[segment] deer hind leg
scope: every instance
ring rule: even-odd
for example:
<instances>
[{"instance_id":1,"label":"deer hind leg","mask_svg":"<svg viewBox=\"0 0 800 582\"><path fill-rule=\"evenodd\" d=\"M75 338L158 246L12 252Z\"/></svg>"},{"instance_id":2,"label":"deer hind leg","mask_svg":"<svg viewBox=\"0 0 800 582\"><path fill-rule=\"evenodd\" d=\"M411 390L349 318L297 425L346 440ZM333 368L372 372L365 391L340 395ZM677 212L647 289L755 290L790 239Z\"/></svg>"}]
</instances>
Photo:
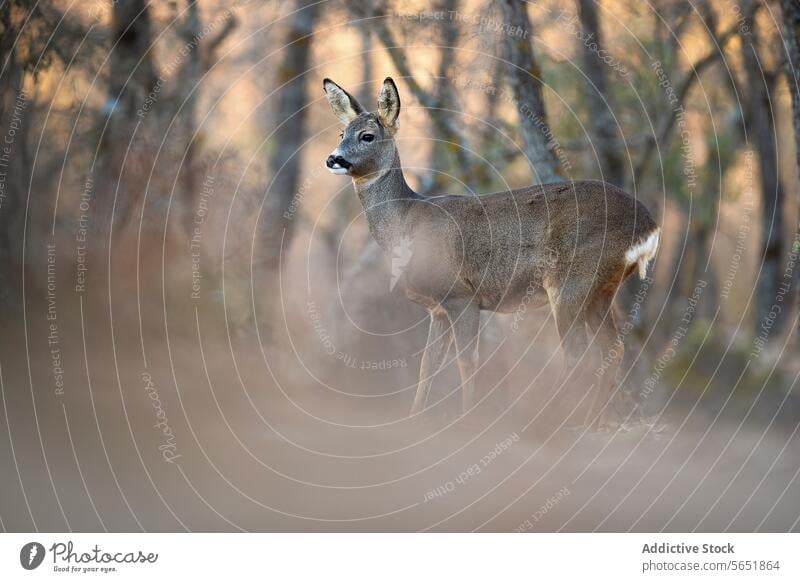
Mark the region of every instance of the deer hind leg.
<instances>
[{"instance_id":1,"label":"deer hind leg","mask_svg":"<svg viewBox=\"0 0 800 582\"><path fill-rule=\"evenodd\" d=\"M580 372L582 360L588 347L584 311L582 307L582 294L576 293L573 297L564 298L554 289L547 289L560 340L564 359L558 378L549 393L547 399L551 399L554 393L562 390L568 379L575 379ZM570 395L574 392L567 386L562 394ZM576 300L580 296L580 301Z\"/></svg>"},{"instance_id":2,"label":"deer hind leg","mask_svg":"<svg viewBox=\"0 0 800 582\"><path fill-rule=\"evenodd\" d=\"M560 386L572 370L578 366L588 346L584 315L580 305L576 305L571 301L566 301L558 297L557 293L547 290L550 301L564 356L564 362L556 386Z\"/></svg>"},{"instance_id":3,"label":"deer hind leg","mask_svg":"<svg viewBox=\"0 0 800 582\"><path fill-rule=\"evenodd\" d=\"M478 347L479 343L480 309L476 303L471 301L461 308L448 308L448 314L451 320L456 347L459 370L462 383L461 387L462 393L462 411L465 415L475 403L475 377L478 363L479 353Z\"/></svg>"},{"instance_id":4,"label":"deer hind leg","mask_svg":"<svg viewBox=\"0 0 800 582\"><path fill-rule=\"evenodd\" d=\"M599 380L589 418L593 426L597 426L609 420L612 413L611 402L616 382L617 371L624 355L624 344L620 341L613 308L613 294L605 294L594 301L587 310L587 322L591 331L595 334L601 353L601 366L597 369L602 371Z\"/></svg>"},{"instance_id":5,"label":"deer hind leg","mask_svg":"<svg viewBox=\"0 0 800 582\"><path fill-rule=\"evenodd\" d=\"M451 324L447 314L441 310L430 310L431 319L428 337L422 358L418 385L411 411L411 416L424 410L433 380L443 364L452 341Z\"/></svg>"}]
</instances>

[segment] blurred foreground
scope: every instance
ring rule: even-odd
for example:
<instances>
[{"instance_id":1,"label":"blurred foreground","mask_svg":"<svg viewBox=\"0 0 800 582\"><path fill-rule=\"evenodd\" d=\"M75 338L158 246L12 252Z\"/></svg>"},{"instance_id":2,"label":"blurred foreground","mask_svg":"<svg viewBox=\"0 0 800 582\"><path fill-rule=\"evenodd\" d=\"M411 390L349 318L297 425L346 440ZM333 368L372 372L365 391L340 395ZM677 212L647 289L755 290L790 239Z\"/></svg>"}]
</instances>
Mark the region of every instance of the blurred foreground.
<instances>
[{"instance_id":1,"label":"blurred foreground","mask_svg":"<svg viewBox=\"0 0 800 582\"><path fill-rule=\"evenodd\" d=\"M320 328L307 321L287 322L286 331L260 346L258 334L243 332L228 339L207 331L215 323L197 313L195 332L141 332L135 318L118 317L111 325L100 305L77 305L58 321L57 343L64 384L60 394L55 382L52 346L41 340L48 332L47 308L30 310L26 335L21 326L4 330L0 347L6 354L26 347L30 367L23 356L4 365L2 403L9 430L0 435L0 513L4 530L153 531L209 530L308 531L512 531L754 531L798 530L800 487L796 406L788 396L768 403L756 386L752 394L736 394L724 387L729 375L739 375L742 358L724 356L713 382L683 384L669 399L663 414L614 433L588 433L567 428L566 391L581 393L581 386L566 387L545 404L561 360L546 313L524 322L540 336L535 345L500 341L508 377L498 385L497 350L487 348L478 384L485 400L469 418L455 419L460 396L444 387L458 387L452 368L443 375L437 401L425 419L406 419L419 358L415 353L398 354L363 371L364 360L345 361L325 353L330 343L313 341Z\"/></svg>"}]
</instances>

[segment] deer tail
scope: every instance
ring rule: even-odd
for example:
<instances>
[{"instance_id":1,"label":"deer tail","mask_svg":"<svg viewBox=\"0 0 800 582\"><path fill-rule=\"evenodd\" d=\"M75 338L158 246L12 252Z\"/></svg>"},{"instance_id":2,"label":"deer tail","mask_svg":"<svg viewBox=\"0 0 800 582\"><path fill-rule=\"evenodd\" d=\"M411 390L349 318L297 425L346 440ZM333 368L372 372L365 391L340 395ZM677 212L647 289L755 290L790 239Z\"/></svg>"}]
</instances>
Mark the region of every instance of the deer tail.
<instances>
[{"instance_id":1,"label":"deer tail","mask_svg":"<svg viewBox=\"0 0 800 582\"><path fill-rule=\"evenodd\" d=\"M656 227L643 238L633 245L626 251L625 256L626 265L638 264L639 277L643 280L646 276L648 264L655 256L658 249L660 234L660 229Z\"/></svg>"}]
</instances>

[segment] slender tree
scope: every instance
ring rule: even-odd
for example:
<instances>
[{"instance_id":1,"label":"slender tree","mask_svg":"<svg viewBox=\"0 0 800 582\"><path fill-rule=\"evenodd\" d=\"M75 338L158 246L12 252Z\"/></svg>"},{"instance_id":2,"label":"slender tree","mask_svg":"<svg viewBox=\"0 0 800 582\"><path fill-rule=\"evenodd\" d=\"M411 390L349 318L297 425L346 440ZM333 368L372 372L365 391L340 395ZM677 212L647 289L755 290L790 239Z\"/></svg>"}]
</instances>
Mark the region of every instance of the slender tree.
<instances>
[{"instance_id":1,"label":"slender tree","mask_svg":"<svg viewBox=\"0 0 800 582\"><path fill-rule=\"evenodd\" d=\"M292 239L295 222L287 212L296 196L301 166L300 148L305 138L308 97L307 85L314 26L319 13L320 3L316 0L296 0L293 13L289 19L287 34L283 50L283 58L278 70L278 80L279 87L275 115L277 125L272 142L273 147L269 162L271 178L259 224L260 247L257 251L255 270L261 271L256 275L263 280L265 287L259 290L259 295L265 297L267 310L261 322L270 326L271 304L277 296L275 286L278 280L281 261Z\"/></svg>"},{"instance_id":2,"label":"slender tree","mask_svg":"<svg viewBox=\"0 0 800 582\"><path fill-rule=\"evenodd\" d=\"M35 84L35 75L49 67L53 57L63 63L71 60L77 64L83 64L82 56L76 56L77 49L86 37L87 32L81 24L48 2L31 0L6 0L0 3L0 143L0 263L0 305L17 305L21 299L22 244L25 239L41 242L40 233L24 232L26 205L28 209L28 229L33 228L33 214L47 212L51 199L42 195L41 189L52 175L48 167L34 173L36 158L30 150L29 137L35 118L36 103ZM37 153L44 159L50 144ZM12 313L6 309L0 315ZM54 22L60 23L60 27L53 27Z\"/></svg>"},{"instance_id":3,"label":"slender tree","mask_svg":"<svg viewBox=\"0 0 800 582\"><path fill-rule=\"evenodd\" d=\"M452 83L452 79L456 56L454 48L459 38L459 26L457 20L453 18L447 18L439 24L440 38L439 63L437 73L435 99L442 109L433 112L434 115L446 115L451 117L453 125L458 124L457 117L453 112L457 107L457 99ZM446 160L451 157L447 151L452 149L451 144L442 140L434 141L432 156L433 160ZM472 169L478 165L472 163L460 164L459 170L463 173L461 177L470 188L476 187ZM458 9L458 0L444 0L437 6L444 14L455 14ZM432 179L428 188L435 192L440 190L446 180L441 173L429 173ZM469 156L468 151L456 155L456 164L460 161L468 162ZM467 146L466 137L462 134L461 138L462 146Z\"/></svg>"},{"instance_id":4,"label":"slender tree","mask_svg":"<svg viewBox=\"0 0 800 582\"><path fill-rule=\"evenodd\" d=\"M761 262L756 294L756 334L767 328L773 338L781 328L785 317L779 317L770 322L769 315L777 299L779 286L782 275L783 223L783 205L784 193L779 174L777 143L774 121L775 112L771 93L775 75L766 68L758 49L759 39L755 18L751 12L745 18L740 34L746 92L749 96L746 114L747 133L758 156L761 199L761 246L759 257ZM747 12L746 3L743 12Z\"/></svg>"},{"instance_id":5,"label":"slender tree","mask_svg":"<svg viewBox=\"0 0 800 582\"><path fill-rule=\"evenodd\" d=\"M437 138L447 144L454 153L465 183L471 188L476 188L476 179L473 173L474 161L469 154L469 144L462 126L457 119L448 109L452 107L452 102L447 98L453 95L449 76L437 79L438 90L426 90L418 81L412 70L405 50L388 24L390 17L384 4L376 6L362 0L348 0L348 5L354 13L371 17L370 23L373 27L376 37L386 49L399 77L403 79L410 93L430 114L430 119ZM440 57L446 59L439 70L449 71L452 66L452 52L447 50L448 44L458 36L457 23L447 20L440 24L441 37L440 41L444 46ZM443 10L455 10L456 3L451 0L444 0ZM430 189L432 185L422 188L423 192Z\"/></svg>"},{"instance_id":6,"label":"slender tree","mask_svg":"<svg viewBox=\"0 0 800 582\"><path fill-rule=\"evenodd\" d=\"M184 163L180 169L185 205L185 227L187 231L191 228L190 223L192 217L191 202L197 194L198 187L196 178L197 170L195 161L197 148L195 137L196 127L196 115L198 87L202 73L202 62L200 51L196 47L187 54L180 81L181 93L183 98L179 104L181 111L179 120L181 137L186 141ZM202 23L197 0L188 0L185 14L180 31L181 40L189 47L197 43L202 31Z\"/></svg>"},{"instance_id":7,"label":"slender tree","mask_svg":"<svg viewBox=\"0 0 800 582\"><path fill-rule=\"evenodd\" d=\"M676 101L681 107L668 107L657 119L655 132L645 140L634 165L634 179L639 180L644 177L657 145L663 149L673 133L678 111L684 106L688 97L701 75L719 61L726 47L738 34L740 27L739 22L735 22L723 31L718 31L708 19L714 17L709 3L704 3L698 7L706 23L706 31L710 36L712 50L690 64L684 76L673 85ZM682 38L679 33L685 29L689 21L687 16L678 20L679 25L669 30L671 42L667 42L670 60L675 61L677 50ZM752 18L761 4L755 2L743 7L743 17ZM738 101L741 97L734 88L734 98ZM735 86L735 79L728 79ZM664 27L659 18L660 29Z\"/></svg>"},{"instance_id":8,"label":"slender tree","mask_svg":"<svg viewBox=\"0 0 800 582\"><path fill-rule=\"evenodd\" d=\"M184 217L184 227L189 233L193 225L195 201L202 188L198 180L202 170L198 167L197 155L203 141L202 127L198 127L197 104L201 90L199 86L204 75L212 65L218 47L238 26L239 20L232 11L227 10L218 14L204 26L199 7L199 0L187 0L186 8L178 27L179 39L182 45L180 54L185 55L178 70L170 83L173 94L167 100L171 106L166 109L175 127L176 137L183 144L183 165L179 168Z\"/></svg>"},{"instance_id":9,"label":"slender tree","mask_svg":"<svg viewBox=\"0 0 800 582\"><path fill-rule=\"evenodd\" d=\"M113 47L109 57L110 61L108 95L109 103L107 108L113 111L116 122L113 126L115 130L128 129L122 124L135 124L137 110L141 108L143 101L155 85L157 79L151 51L152 33L149 4L146 0L119 0L113 3L112 34Z\"/></svg>"},{"instance_id":10,"label":"slender tree","mask_svg":"<svg viewBox=\"0 0 800 582\"><path fill-rule=\"evenodd\" d=\"M786 55L785 72L788 88L792 98L793 123L795 147L796 165L800 173L800 3L795 0L781 0L785 40ZM791 256L795 257L793 267L794 271L795 299L796 308L800 309L800 266L798 256L800 252L800 221L798 219ZM796 207L800 213L800 187L795 190ZM796 330L800 335L800 325Z\"/></svg>"},{"instance_id":11,"label":"slender tree","mask_svg":"<svg viewBox=\"0 0 800 582\"><path fill-rule=\"evenodd\" d=\"M17 40L22 31L22 23L13 13L13 2L4 2L0 7L0 136L5 146L0 159L0 303L7 304L17 303L19 299L18 293L19 269L21 265L20 241L22 240L21 219L23 209L24 175L25 169L23 165L25 156L21 150L26 147L23 137L17 134L10 144L4 143L13 122L19 128L27 111L20 106L25 104L22 86L25 66L19 60Z\"/></svg>"},{"instance_id":12,"label":"slender tree","mask_svg":"<svg viewBox=\"0 0 800 582\"><path fill-rule=\"evenodd\" d=\"M795 153L797 166L800 170L800 3L795 0L781 0L781 4L783 15L784 34L786 54L786 69L787 83L791 94L794 123Z\"/></svg>"},{"instance_id":13,"label":"slender tree","mask_svg":"<svg viewBox=\"0 0 800 582\"><path fill-rule=\"evenodd\" d=\"M127 155L140 129L142 118L137 112L154 107L156 99L152 99L153 103L148 102L148 97L154 93L158 80L151 49L152 41L152 29L149 4L146 0L120 0L113 3L111 47L108 60L109 64L108 90L104 110L107 115L100 147L98 193L96 205L97 211L97 227L102 234L97 241L100 248L109 242L106 235L113 219L114 224L121 225L127 222L135 205L141 198L143 190L139 174L133 169L144 152L137 152L133 157Z\"/></svg>"},{"instance_id":14,"label":"slender tree","mask_svg":"<svg viewBox=\"0 0 800 582\"><path fill-rule=\"evenodd\" d=\"M580 44L582 56L582 72L585 77L585 90L588 118L588 129L599 163L602 180L623 188L626 186L625 151L617 121L614 117L612 99L609 91L608 68L600 56L605 48L597 7L599 0L577 0L578 14L583 34ZM634 297L640 285L640 281L630 278L623 283L618 292L618 302L626 308L634 303ZM637 332L640 331L641 318L636 318ZM634 340L639 340L638 333L633 333ZM631 354L636 352L630 349Z\"/></svg>"},{"instance_id":15,"label":"slender tree","mask_svg":"<svg viewBox=\"0 0 800 582\"><path fill-rule=\"evenodd\" d=\"M599 56L604 49L603 38L597 12L598 0L578 0L578 12L583 30L582 55L583 73L586 77L586 96L587 100L589 128L599 159L603 180L621 187L625 186L625 163L624 152L619 129L613 115L611 99L608 89L607 67Z\"/></svg>"},{"instance_id":16,"label":"slender tree","mask_svg":"<svg viewBox=\"0 0 800 582\"><path fill-rule=\"evenodd\" d=\"M547 118L542 93L543 83L541 77L541 70L535 58L530 40L533 36L533 29L527 10L527 3L516 0L502 0L503 15L511 30L517 30L525 32L524 39L512 34L507 35L510 60L508 76L517 108L524 145L524 150L532 167L535 181L541 183L547 183L561 180L561 171L559 162L551 147Z\"/></svg>"}]
</instances>

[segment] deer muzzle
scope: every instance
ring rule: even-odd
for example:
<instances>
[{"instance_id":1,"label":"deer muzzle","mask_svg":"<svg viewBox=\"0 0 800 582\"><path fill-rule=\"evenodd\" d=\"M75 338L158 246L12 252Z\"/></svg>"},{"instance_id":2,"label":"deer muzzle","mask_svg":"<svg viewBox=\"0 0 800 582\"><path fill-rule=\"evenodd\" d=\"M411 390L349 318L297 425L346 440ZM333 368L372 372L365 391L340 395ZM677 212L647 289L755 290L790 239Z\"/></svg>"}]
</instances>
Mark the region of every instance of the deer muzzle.
<instances>
[{"instance_id":1,"label":"deer muzzle","mask_svg":"<svg viewBox=\"0 0 800 582\"><path fill-rule=\"evenodd\" d=\"M330 155L326 161L326 165L331 172L335 174L346 174L352 165L340 155L336 155L334 151L334 154Z\"/></svg>"}]
</instances>

